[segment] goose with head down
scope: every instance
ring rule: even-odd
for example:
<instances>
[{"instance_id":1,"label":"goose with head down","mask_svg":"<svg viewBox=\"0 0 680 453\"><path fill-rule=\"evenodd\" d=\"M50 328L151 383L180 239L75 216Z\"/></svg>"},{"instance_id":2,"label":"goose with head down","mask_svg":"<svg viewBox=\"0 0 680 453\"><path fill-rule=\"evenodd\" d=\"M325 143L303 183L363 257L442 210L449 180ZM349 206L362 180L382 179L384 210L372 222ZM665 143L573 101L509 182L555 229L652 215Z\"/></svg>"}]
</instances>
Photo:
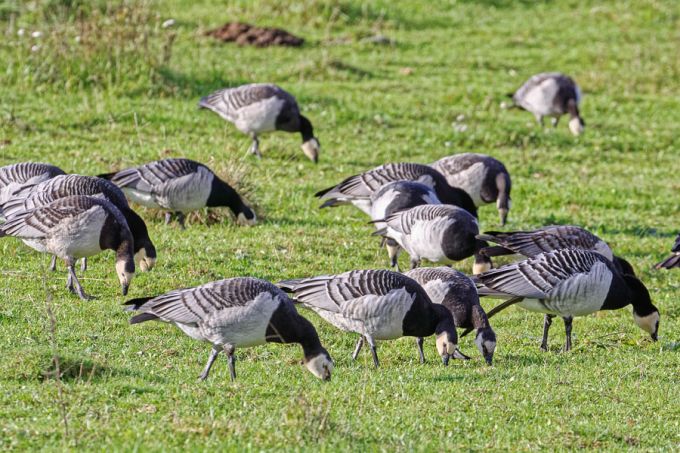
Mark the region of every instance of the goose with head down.
<instances>
[{"instance_id":1,"label":"goose with head down","mask_svg":"<svg viewBox=\"0 0 680 453\"><path fill-rule=\"evenodd\" d=\"M503 163L488 155L473 153L462 153L445 157L435 162L431 166L442 174L450 185L465 190L471 197L476 207L495 202L500 218L501 225L505 225L511 204L510 196L511 188L511 179L509 173Z\"/></svg>"},{"instance_id":2,"label":"goose with head down","mask_svg":"<svg viewBox=\"0 0 680 453\"><path fill-rule=\"evenodd\" d=\"M543 127L543 118L547 116L551 117L552 125L556 127L561 116L567 113L570 117L569 128L573 135L580 135L584 131L585 123L580 114L579 109L581 98L581 90L571 77L554 71L553 73L541 73L533 76L522 85L515 93L511 95L514 106L525 110L533 114L539 124Z\"/></svg>"},{"instance_id":3,"label":"goose with head down","mask_svg":"<svg viewBox=\"0 0 680 453\"><path fill-rule=\"evenodd\" d=\"M379 366L376 341L396 339L405 336L416 337L421 362L424 362L423 338L436 334L436 348L443 362L447 366L450 357L464 359L468 358L459 351L456 331L452 315L445 307L431 302L427 294L417 282L401 274L385 270L356 270L337 275L312 277L278 282L278 286L291 293L294 299L318 313L323 319L341 330L361 334L352 358L356 359L365 340L370 346L375 367Z\"/></svg>"},{"instance_id":4,"label":"goose with head down","mask_svg":"<svg viewBox=\"0 0 680 453\"><path fill-rule=\"evenodd\" d=\"M250 152L261 159L261 154L259 150L259 134L274 131L282 131L301 134L303 142L301 146L304 154L314 162L318 162L320 147L319 141L314 135L313 127L309 119L302 115L295 97L278 86L271 84L254 83L231 88L221 89L201 99L198 107L209 109L227 121L231 122L242 132L251 136L253 141Z\"/></svg>"},{"instance_id":5,"label":"goose with head down","mask_svg":"<svg viewBox=\"0 0 680 453\"><path fill-rule=\"evenodd\" d=\"M496 335L490 325L486 314L480 303L476 287L473 281L466 275L454 269L447 267L438 267L434 268L420 268L411 270L403 274L419 283L427 293L433 303L442 304L452 313L456 327L476 330L475 344L487 364L491 365L496 347Z\"/></svg>"},{"instance_id":6,"label":"goose with head down","mask_svg":"<svg viewBox=\"0 0 680 453\"><path fill-rule=\"evenodd\" d=\"M77 259L92 256L108 249L114 250L116 254L116 272L122 288L122 294L126 295L135 271L132 235L125 219L118 209L111 203L102 199L78 195L58 199L49 204L27 211L20 212L4 224L0 225L0 236L12 236L21 239L28 245L38 251L51 254L64 260L68 268L67 288L78 295L81 299L92 299L84 291L75 273L74 266Z\"/></svg>"},{"instance_id":7,"label":"goose with head down","mask_svg":"<svg viewBox=\"0 0 680 453\"><path fill-rule=\"evenodd\" d=\"M220 352L224 351L228 359L231 380L236 378L234 353L236 348L245 348L268 343L297 343L302 346L305 366L314 376L329 381L334 364L328 353L321 344L315 328L307 319L299 315L292 302L284 292L269 282L251 277L238 277L208 283L197 287L177 290L158 296L134 299L126 302L130 310L139 312L129 320L131 324L154 320L172 323L192 338L210 343L213 349L199 378L203 380L207 378L213 364Z\"/></svg>"},{"instance_id":8,"label":"goose with head down","mask_svg":"<svg viewBox=\"0 0 680 453\"><path fill-rule=\"evenodd\" d=\"M147 227L143 219L131 209L124 194L116 185L102 178L71 174L57 176L35 185L27 185L14 194L11 200L1 206L8 219L23 211L28 211L49 204L58 199L75 195L90 196L107 200L117 207L124 216L134 240L134 246L135 260L142 271L149 271L154 267L157 256L155 247L149 236ZM51 266L53 271L56 264L55 256ZM83 271L87 267L83 258Z\"/></svg>"},{"instance_id":9,"label":"goose with head down","mask_svg":"<svg viewBox=\"0 0 680 453\"><path fill-rule=\"evenodd\" d=\"M528 310L545 313L541 350L548 350L548 331L554 316L561 316L565 322L566 338L565 350L571 350L572 317L587 315L602 310L616 310L632 304L634 321L656 341L658 334L660 316L657 308L653 305L648 291L644 284L633 275L620 273L609 260L599 253L578 249L562 249L539 254L535 257L509 264L473 277L480 296L509 299L487 313L488 318L514 303Z\"/></svg>"},{"instance_id":10,"label":"goose with head down","mask_svg":"<svg viewBox=\"0 0 680 453\"><path fill-rule=\"evenodd\" d=\"M185 214L205 207L229 207L241 225L252 225L256 223L256 216L253 210L245 204L241 196L228 184L212 172L207 166L191 160L182 158L172 158L155 161L140 166L98 176L110 180L122 190L130 200L150 208L166 210L166 224L172 220L172 213L176 214L181 227L184 228Z\"/></svg>"}]
</instances>

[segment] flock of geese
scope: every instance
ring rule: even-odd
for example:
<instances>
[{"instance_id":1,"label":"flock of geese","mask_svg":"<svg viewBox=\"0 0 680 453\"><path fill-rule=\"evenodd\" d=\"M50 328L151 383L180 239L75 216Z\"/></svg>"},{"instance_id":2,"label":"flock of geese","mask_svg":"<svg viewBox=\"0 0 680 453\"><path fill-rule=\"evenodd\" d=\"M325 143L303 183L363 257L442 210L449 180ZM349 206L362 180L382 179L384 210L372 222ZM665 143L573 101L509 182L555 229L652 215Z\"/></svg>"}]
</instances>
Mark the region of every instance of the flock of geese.
<instances>
[{"instance_id":1,"label":"flock of geese","mask_svg":"<svg viewBox=\"0 0 680 453\"><path fill-rule=\"evenodd\" d=\"M172 323L192 338L210 343L213 347L200 379L206 379L220 351L227 356L232 380L236 378L234 350L270 342L301 344L307 369L318 378L329 380L335 363L322 345L315 327L296 310L295 302L308 307L338 329L360 335L353 355L355 359L365 343L370 348L375 366L379 366L376 342L408 336L415 337L420 361L424 363L423 338L434 335L437 352L446 366L450 359L470 359L459 350L457 328L476 332L475 344L484 360L491 366L497 339L488 319L513 304L545 315L541 349L548 350L548 330L555 315L564 318L567 351L571 348L572 319L602 310L613 310L632 305L634 322L656 341L659 327L659 313L648 291L626 259L616 256L606 242L579 226L548 226L529 231L479 233L477 208L495 202L503 226L511 206L511 177L503 163L487 155L466 153L449 156L429 165L414 163L388 163L350 177L315 195L323 201L321 208L352 204L368 215L386 247L391 270L353 270L341 274L286 280L275 284L253 277L235 277L126 302L127 308L135 313L130 324L154 320ZM71 175L50 164L26 162L0 167L0 236L14 236L37 251L53 255L52 271L59 257L68 269L67 288L83 299L90 299L76 276L76 260L82 259L81 271L86 271L86 258L110 249L115 252L115 270L125 296L136 270L152 271L158 255L144 221L127 201L166 212L166 225L175 217L183 229L186 213L207 207L229 207L239 224L255 225L257 217L238 192L203 164L182 158L170 158L96 176ZM301 133L303 153L317 163L321 146L293 96L273 84L251 84L218 91L200 100L199 106L214 112L253 138L251 152L261 158L258 135L275 130ZM580 90L571 78L560 73L536 74L512 95L513 106L530 111L541 125L547 115L555 127L562 115L570 115L569 128L573 134L582 134L585 124L578 110ZM474 256L472 278L446 265ZM680 235L669 258L656 266L665 268L680 267ZM396 260L403 249L410 257L411 270L402 274ZM486 313L479 297L499 298L505 301ZM518 256L518 261L495 268L491 260L504 255ZM423 260L438 263L441 267L419 267Z\"/></svg>"}]
</instances>

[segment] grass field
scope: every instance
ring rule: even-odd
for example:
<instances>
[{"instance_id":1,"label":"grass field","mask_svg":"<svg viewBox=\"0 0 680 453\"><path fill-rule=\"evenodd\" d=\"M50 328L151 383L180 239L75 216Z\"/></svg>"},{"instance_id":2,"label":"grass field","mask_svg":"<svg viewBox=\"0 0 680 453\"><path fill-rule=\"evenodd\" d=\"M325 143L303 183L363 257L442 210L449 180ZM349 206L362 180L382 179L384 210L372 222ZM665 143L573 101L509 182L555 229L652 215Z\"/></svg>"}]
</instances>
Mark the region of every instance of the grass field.
<instances>
[{"instance_id":1,"label":"grass field","mask_svg":"<svg viewBox=\"0 0 680 453\"><path fill-rule=\"evenodd\" d=\"M539 352L542 317L514 307L491 321L499 338L494 367L486 367L469 336L460 345L474 360L443 367L435 354L433 339L426 340L427 365L420 365L412 338L380 344L382 368L375 370L366 351L355 364L349 359L356 337L336 331L304 308L337 365L331 383L320 382L300 366L301 350L296 346L272 345L238 351L238 381L230 383L225 359L220 358L208 382L196 382L210 347L193 341L175 328L158 322L129 327L110 252L92 259L82 284L100 299L86 303L66 293L64 272L48 273L48 259L13 239L0 239L0 449L220 450L560 450L582 448L680 450L680 272L651 269L668 252L679 225L680 5L673 1L427 1L378 2L314 0L122 2L44 1L0 1L0 165L27 160L49 161L71 172L95 174L168 156L182 156L202 161L237 183L257 209L262 222L254 228L235 227L226 212L193 216L186 231L163 225L161 214L141 209L160 256L154 271L136 276L128 296L141 297L227 277L248 275L272 280L387 266L387 258L359 210L348 207L320 211L313 193L356 173L388 161L429 162L455 152L484 152L503 160L514 178L508 230L562 223L583 225L602 237L633 264L662 314L658 343L634 325L629 309L576 319L574 350L561 354L564 337L561 321L553 325L550 353ZM261 138L262 162L247 155L249 139L211 113L195 108L199 97L221 87L253 81L274 81L296 95L323 145L320 164L311 164L299 149L299 136L276 134ZM563 122L557 130L540 130L526 112L502 110L498 105L531 74L556 69L572 75L583 87L586 134L574 139ZM231 20L282 27L307 39L302 48L255 48L216 43L201 32ZM498 229L495 207L480 209L481 229ZM380 46L364 39L380 33L394 43ZM60 378L55 380L54 357L60 360ZM159 24L171 17L177 24L166 29ZM466 261L456 267L469 273L473 263Z\"/></svg>"}]
</instances>

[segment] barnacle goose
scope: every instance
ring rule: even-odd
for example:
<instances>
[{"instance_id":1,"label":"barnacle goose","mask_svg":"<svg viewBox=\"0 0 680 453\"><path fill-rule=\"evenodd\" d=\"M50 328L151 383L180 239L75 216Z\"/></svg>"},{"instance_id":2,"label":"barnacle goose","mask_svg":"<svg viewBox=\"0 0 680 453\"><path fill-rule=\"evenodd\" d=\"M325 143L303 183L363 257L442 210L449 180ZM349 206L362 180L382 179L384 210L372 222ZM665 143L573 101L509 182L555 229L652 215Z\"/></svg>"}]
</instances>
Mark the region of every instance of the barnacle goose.
<instances>
[{"instance_id":1,"label":"barnacle goose","mask_svg":"<svg viewBox=\"0 0 680 453\"><path fill-rule=\"evenodd\" d=\"M239 194L229 185L214 174L207 166L191 160L182 158L173 158L154 161L140 166L98 176L108 179L121 188L129 199L141 205L151 208L169 210L166 214L166 224L170 222L173 212L177 215L180 226L184 228L185 213L207 207L229 207L237 218L238 224L251 225L256 224L256 216L252 209L246 205Z\"/></svg>"},{"instance_id":2,"label":"barnacle goose","mask_svg":"<svg viewBox=\"0 0 680 453\"><path fill-rule=\"evenodd\" d=\"M465 190L471 197L476 207L495 202L500 218L501 226L506 224L508 212L511 206L510 194L511 190L511 179L509 173L503 163L488 155L473 153L462 153L445 157L435 162L431 166L442 174L450 185Z\"/></svg>"},{"instance_id":3,"label":"barnacle goose","mask_svg":"<svg viewBox=\"0 0 680 453\"><path fill-rule=\"evenodd\" d=\"M250 151L261 159L258 135L262 133L271 131L300 132L303 141L302 148L305 155L314 162L318 162L320 147L319 140L315 137L311 122L301 114L295 97L276 85L259 83L243 85L238 87L222 89L202 98L199 103L199 107L209 109L224 119L232 123L242 132L251 136L253 141Z\"/></svg>"},{"instance_id":4,"label":"barnacle goose","mask_svg":"<svg viewBox=\"0 0 680 453\"><path fill-rule=\"evenodd\" d=\"M564 319L566 334L565 350L571 350L571 333L573 317L587 315L600 310L616 310L629 305L633 305L633 318L638 326L650 334L653 341L657 340L660 316L657 308L653 305L648 291L644 284L633 275L620 273L609 260L599 253L578 249L562 249L544 253L523 261L515 262L473 277L480 296L510 299L486 313L488 318L514 303L530 311L546 313L541 349L547 350L548 331L553 317L560 316Z\"/></svg>"},{"instance_id":5,"label":"barnacle goose","mask_svg":"<svg viewBox=\"0 0 680 453\"><path fill-rule=\"evenodd\" d=\"M474 216L477 217L477 210L471 197L462 189L450 186L442 174L428 165L412 163L388 163L354 176L350 176L340 183L332 187L319 191L314 195L324 201L321 208L351 203L367 214L371 215L371 195L388 183L401 180L418 182L432 188L441 202L458 206L466 210Z\"/></svg>"},{"instance_id":6,"label":"barnacle goose","mask_svg":"<svg viewBox=\"0 0 680 453\"><path fill-rule=\"evenodd\" d=\"M449 263L462 260L474 255L475 260L473 273L483 272L491 268L491 261L489 257L480 253L480 249L489 244L476 238L479 232L477 220L467 211L456 206L448 205L422 205L406 210L395 213L382 220L387 225L374 233L394 240L410 255L411 269L418 267L423 259L437 263Z\"/></svg>"},{"instance_id":7,"label":"barnacle goose","mask_svg":"<svg viewBox=\"0 0 680 453\"><path fill-rule=\"evenodd\" d=\"M354 332L360 335L353 357L355 360L365 340L370 346L375 367L379 366L376 345L376 340L391 340L406 336L416 337L421 362L425 361L421 338L435 334L437 350L445 366L451 357L462 359L468 358L459 351L456 331L452 315L444 306L432 303L426 293L418 283L402 274L385 270L356 270L337 275L323 276L283 281L276 284L286 291L292 293L294 299L318 313L323 319L343 331Z\"/></svg>"},{"instance_id":8,"label":"barnacle goose","mask_svg":"<svg viewBox=\"0 0 680 453\"><path fill-rule=\"evenodd\" d=\"M115 205L124 216L134 240L135 261L143 272L151 270L155 264L157 256L155 247L149 236L147 226L141 217L130 208L124 194L116 185L102 178L71 174L57 176L35 185L27 185L23 187L6 203L0 206L8 220L21 211L27 211L46 205L60 198L75 195L91 196L104 199ZM55 256L51 266L53 271L56 263ZM86 266L84 261L83 270Z\"/></svg>"},{"instance_id":9,"label":"barnacle goose","mask_svg":"<svg viewBox=\"0 0 680 453\"><path fill-rule=\"evenodd\" d=\"M534 115L539 124L543 125L544 116L550 116L553 126L557 126L560 117L565 114L570 115L569 128L573 135L579 135L584 131L585 123L581 117L578 108L581 98L581 91L572 78L560 73L541 73L530 77L512 96L514 106L527 110Z\"/></svg>"},{"instance_id":10,"label":"barnacle goose","mask_svg":"<svg viewBox=\"0 0 680 453\"><path fill-rule=\"evenodd\" d=\"M488 364L491 365L496 347L496 335L489 323L486 313L480 304L476 286L469 277L458 271L448 267L436 267L434 268L419 268L408 271L404 275L413 279L421 285L428 295L433 303L442 304L452 313L456 327L463 328L476 329L476 336L475 343L480 353Z\"/></svg>"},{"instance_id":11,"label":"barnacle goose","mask_svg":"<svg viewBox=\"0 0 680 453\"><path fill-rule=\"evenodd\" d=\"M38 251L54 255L64 260L68 268L67 289L78 294L81 299L92 299L84 291L75 274L74 265L77 259L92 256L108 249L114 250L116 254L116 272L122 288L122 294L126 295L135 271L132 235L122 214L112 203L98 198L78 195L58 199L47 205L18 213L7 222L0 226L0 236L13 236L21 239L28 245Z\"/></svg>"},{"instance_id":12,"label":"barnacle goose","mask_svg":"<svg viewBox=\"0 0 680 453\"><path fill-rule=\"evenodd\" d=\"M134 299L126 302L130 310L140 312L130 319L131 325L151 320L157 320L174 324L190 337L213 344L211 354L199 378L205 381L214 362L221 350L227 355L231 379L236 379L234 353L236 348L245 348L268 343L298 343L302 346L305 365L312 374L323 380L329 380L334 366L329 354L322 346L315 328L307 319L299 315L292 302L284 292L269 282L251 277L236 277L209 283L191 288L175 290L159 296Z\"/></svg>"}]
</instances>

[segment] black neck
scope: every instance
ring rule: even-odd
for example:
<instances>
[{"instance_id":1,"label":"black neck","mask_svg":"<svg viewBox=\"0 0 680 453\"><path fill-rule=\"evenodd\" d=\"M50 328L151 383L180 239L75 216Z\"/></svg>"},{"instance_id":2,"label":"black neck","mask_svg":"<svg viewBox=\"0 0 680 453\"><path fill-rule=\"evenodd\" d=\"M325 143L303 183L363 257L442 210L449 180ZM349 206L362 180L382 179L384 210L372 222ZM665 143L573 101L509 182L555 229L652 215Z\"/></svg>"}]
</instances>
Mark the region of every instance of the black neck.
<instances>
[{"instance_id":1,"label":"black neck","mask_svg":"<svg viewBox=\"0 0 680 453\"><path fill-rule=\"evenodd\" d=\"M310 121L304 116L300 114L300 133L302 136L303 142L305 142L313 138L314 138L314 134L312 125Z\"/></svg>"},{"instance_id":2,"label":"black neck","mask_svg":"<svg viewBox=\"0 0 680 453\"><path fill-rule=\"evenodd\" d=\"M266 341L271 342L288 344L289 343L299 343L302 347L305 358L311 358L323 351L317 332L313 325L308 320L297 313L291 302L281 302L272 315L266 333Z\"/></svg>"},{"instance_id":3,"label":"black neck","mask_svg":"<svg viewBox=\"0 0 680 453\"><path fill-rule=\"evenodd\" d=\"M483 309L480 304L473 304L471 312L472 323L472 327L475 329L485 328L490 327L487 315Z\"/></svg>"},{"instance_id":4,"label":"black neck","mask_svg":"<svg viewBox=\"0 0 680 453\"><path fill-rule=\"evenodd\" d=\"M570 99L567 103L567 111L569 114L571 118L580 118L580 116L577 104L575 100L576 99Z\"/></svg>"},{"instance_id":5,"label":"black neck","mask_svg":"<svg viewBox=\"0 0 680 453\"><path fill-rule=\"evenodd\" d=\"M623 277L630 289L632 294L632 298L631 302L634 312L639 316L646 316L656 311L658 311L656 307L652 304L649 292L645 285L637 278L631 275L624 275Z\"/></svg>"},{"instance_id":6,"label":"black neck","mask_svg":"<svg viewBox=\"0 0 680 453\"><path fill-rule=\"evenodd\" d=\"M213 179L210 194L206 203L207 207L221 207L223 206L228 207L233 211L235 215L244 212L244 204L239 194L230 186L216 176Z\"/></svg>"}]
</instances>

